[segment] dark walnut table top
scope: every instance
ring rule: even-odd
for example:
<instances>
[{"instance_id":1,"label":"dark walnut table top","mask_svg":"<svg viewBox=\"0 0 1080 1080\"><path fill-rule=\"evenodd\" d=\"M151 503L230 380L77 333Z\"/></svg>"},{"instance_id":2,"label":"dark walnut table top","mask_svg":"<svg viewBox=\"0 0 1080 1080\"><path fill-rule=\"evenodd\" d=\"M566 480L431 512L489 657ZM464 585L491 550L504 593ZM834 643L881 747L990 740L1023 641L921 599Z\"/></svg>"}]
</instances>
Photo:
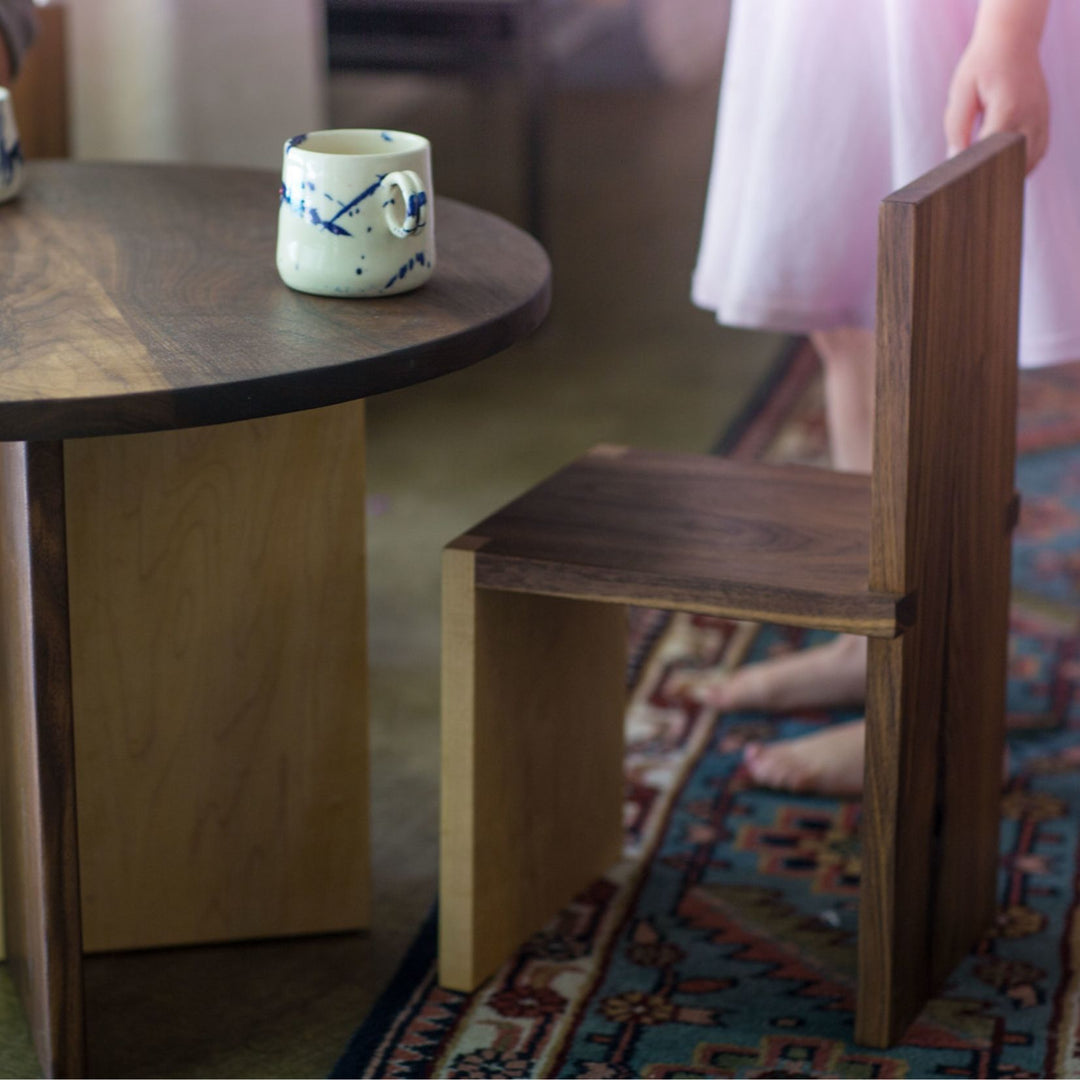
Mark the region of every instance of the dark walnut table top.
<instances>
[{"instance_id":1,"label":"dark walnut table top","mask_svg":"<svg viewBox=\"0 0 1080 1080\"><path fill-rule=\"evenodd\" d=\"M22 196L0 207L0 440L54 439L198 426L322 406L392 390L454 371L500 351L536 328L550 305L550 265L541 246L524 232L490 214L444 198L436 203L437 269L429 283L414 292L383 299L337 300L293 292L280 281L274 268L279 178L269 171L176 166L43 162L29 166Z\"/></svg>"}]
</instances>

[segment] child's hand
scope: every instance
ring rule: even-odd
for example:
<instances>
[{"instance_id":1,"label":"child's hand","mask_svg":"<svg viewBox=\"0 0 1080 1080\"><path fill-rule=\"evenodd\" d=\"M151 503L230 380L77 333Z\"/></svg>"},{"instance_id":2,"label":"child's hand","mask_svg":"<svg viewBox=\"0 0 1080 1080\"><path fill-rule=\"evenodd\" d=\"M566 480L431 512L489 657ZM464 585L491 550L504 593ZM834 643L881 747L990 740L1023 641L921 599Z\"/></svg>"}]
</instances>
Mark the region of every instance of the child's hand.
<instances>
[{"instance_id":1,"label":"child's hand","mask_svg":"<svg viewBox=\"0 0 1080 1080\"><path fill-rule=\"evenodd\" d=\"M1041 21L1035 33L1029 28L980 21L953 74L944 117L944 125L950 156L971 145L976 118L981 118L978 133L980 138L998 132L1016 132L1026 136L1027 172L1031 171L1046 153L1049 133L1049 99L1038 51Z\"/></svg>"}]
</instances>

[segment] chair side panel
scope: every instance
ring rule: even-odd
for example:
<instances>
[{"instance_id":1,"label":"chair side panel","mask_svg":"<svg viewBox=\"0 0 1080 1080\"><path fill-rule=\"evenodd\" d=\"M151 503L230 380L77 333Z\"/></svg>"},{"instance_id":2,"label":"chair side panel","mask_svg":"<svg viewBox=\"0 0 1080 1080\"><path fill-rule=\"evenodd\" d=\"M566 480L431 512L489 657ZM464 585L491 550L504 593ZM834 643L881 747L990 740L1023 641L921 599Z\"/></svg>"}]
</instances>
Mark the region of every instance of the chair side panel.
<instances>
[{"instance_id":1,"label":"chair side panel","mask_svg":"<svg viewBox=\"0 0 1080 1080\"><path fill-rule=\"evenodd\" d=\"M907 958L895 994L899 1013L929 991L987 926L991 915L997 832L1009 563L1008 510L1013 488L1016 394L1016 323L1023 143L1005 136L993 149L982 146L931 174L912 197L887 199L881 210L874 476L872 487L871 588L917 593L917 625L905 635L890 686L869 687L866 822L880 852L863 880L868 940L859 947L884 949Z\"/></svg>"},{"instance_id":2,"label":"chair side panel","mask_svg":"<svg viewBox=\"0 0 1080 1080\"><path fill-rule=\"evenodd\" d=\"M992 922L995 906L1006 688L1012 512L1015 472L1017 397L1017 344L1024 162L1022 141L1003 151L972 176L966 189L945 190L935 197L933 213L947 218L949 228L938 231L934 243L945 247L947 233L958 227L966 237L961 251L942 250L943 287L959 290L956 337L961 343L952 385L954 425L953 485L945 707L939 749L941 805L933 953L935 982L940 982Z\"/></svg>"}]
</instances>

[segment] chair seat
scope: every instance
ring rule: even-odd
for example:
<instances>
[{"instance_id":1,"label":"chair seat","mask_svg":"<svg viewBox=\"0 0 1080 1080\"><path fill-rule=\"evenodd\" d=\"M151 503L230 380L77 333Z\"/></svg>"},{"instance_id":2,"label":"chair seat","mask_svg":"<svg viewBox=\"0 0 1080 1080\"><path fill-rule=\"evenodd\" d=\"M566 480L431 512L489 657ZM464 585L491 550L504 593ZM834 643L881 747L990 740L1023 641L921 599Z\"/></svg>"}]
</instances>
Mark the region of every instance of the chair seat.
<instances>
[{"instance_id":1,"label":"chair seat","mask_svg":"<svg viewBox=\"0 0 1080 1080\"><path fill-rule=\"evenodd\" d=\"M599 446L474 527L451 546L475 549L477 587L633 604L843 631L877 637L895 637L911 620L913 603L897 595L868 590L870 492L869 477L802 466L743 463L723 458Z\"/></svg>"}]
</instances>

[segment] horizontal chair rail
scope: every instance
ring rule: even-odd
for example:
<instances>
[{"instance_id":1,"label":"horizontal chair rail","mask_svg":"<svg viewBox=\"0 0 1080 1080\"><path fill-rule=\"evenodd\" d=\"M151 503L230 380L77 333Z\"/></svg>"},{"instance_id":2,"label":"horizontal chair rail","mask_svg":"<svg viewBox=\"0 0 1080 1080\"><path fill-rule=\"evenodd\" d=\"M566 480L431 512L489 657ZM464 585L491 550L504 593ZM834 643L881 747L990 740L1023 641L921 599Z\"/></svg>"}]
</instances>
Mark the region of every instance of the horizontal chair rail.
<instances>
[{"instance_id":1,"label":"horizontal chair rail","mask_svg":"<svg viewBox=\"0 0 1080 1080\"><path fill-rule=\"evenodd\" d=\"M772 589L762 584L703 582L698 586L688 582L658 584L646 574L636 575L623 569L616 573L589 565L577 565L501 555L486 557L481 546L476 554L476 584L478 588L686 611L696 614L765 622L889 639L896 637L914 621L915 597L867 591L862 594L807 593L794 596L790 589Z\"/></svg>"}]
</instances>

